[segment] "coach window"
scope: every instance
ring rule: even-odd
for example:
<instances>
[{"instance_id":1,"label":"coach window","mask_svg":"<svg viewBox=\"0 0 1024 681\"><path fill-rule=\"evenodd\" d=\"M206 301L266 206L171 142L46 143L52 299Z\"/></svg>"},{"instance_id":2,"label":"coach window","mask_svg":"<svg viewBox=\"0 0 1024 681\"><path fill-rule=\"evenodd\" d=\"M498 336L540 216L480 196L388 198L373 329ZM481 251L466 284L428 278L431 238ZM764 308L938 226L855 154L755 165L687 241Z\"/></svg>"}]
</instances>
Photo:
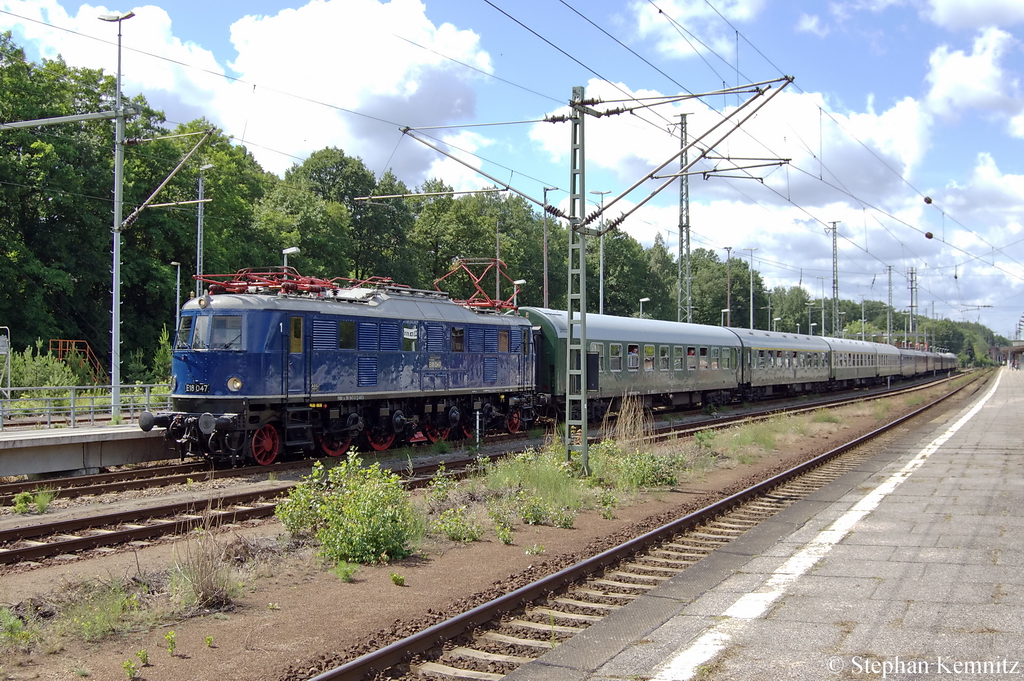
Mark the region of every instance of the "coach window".
<instances>
[{"instance_id":1,"label":"coach window","mask_svg":"<svg viewBox=\"0 0 1024 681\"><path fill-rule=\"evenodd\" d=\"M719 370L720 348L714 346L711 350L711 361L710 368L713 370Z\"/></svg>"},{"instance_id":2,"label":"coach window","mask_svg":"<svg viewBox=\"0 0 1024 681\"><path fill-rule=\"evenodd\" d=\"M622 345L618 343L612 343L609 347L609 367L611 371L622 371Z\"/></svg>"},{"instance_id":3,"label":"coach window","mask_svg":"<svg viewBox=\"0 0 1024 681\"><path fill-rule=\"evenodd\" d=\"M405 324L403 327L403 351L417 351L418 333L418 327L414 324Z\"/></svg>"},{"instance_id":4,"label":"coach window","mask_svg":"<svg viewBox=\"0 0 1024 681\"><path fill-rule=\"evenodd\" d=\"M175 346L175 350L184 350L188 349L190 344L193 321L196 318L192 316L183 316L180 320Z\"/></svg>"},{"instance_id":5,"label":"coach window","mask_svg":"<svg viewBox=\"0 0 1024 681\"><path fill-rule=\"evenodd\" d=\"M464 352L465 348L464 339L464 329L461 327L452 327L451 332L452 352Z\"/></svg>"},{"instance_id":6,"label":"coach window","mask_svg":"<svg viewBox=\"0 0 1024 681\"><path fill-rule=\"evenodd\" d=\"M654 371L655 353L655 345L644 345L644 367L645 371Z\"/></svg>"},{"instance_id":7,"label":"coach window","mask_svg":"<svg viewBox=\"0 0 1024 681\"><path fill-rule=\"evenodd\" d=\"M604 373L604 343L592 342L590 345L590 354L594 354L598 356L598 371Z\"/></svg>"},{"instance_id":8,"label":"coach window","mask_svg":"<svg viewBox=\"0 0 1024 681\"><path fill-rule=\"evenodd\" d=\"M242 317L237 315L217 315L213 317L210 345L211 349L222 350L242 350Z\"/></svg>"},{"instance_id":9,"label":"coach window","mask_svg":"<svg viewBox=\"0 0 1024 681\"><path fill-rule=\"evenodd\" d=\"M684 357L683 350L682 346L673 346L673 366L674 370L678 371L683 370L684 366L684 362L683 357Z\"/></svg>"},{"instance_id":10,"label":"coach window","mask_svg":"<svg viewBox=\"0 0 1024 681\"><path fill-rule=\"evenodd\" d=\"M721 366L723 370L730 370L733 364L732 359L734 350L731 348L723 348L722 352L721 361Z\"/></svg>"},{"instance_id":11,"label":"coach window","mask_svg":"<svg viewBox=\"0 0 1024 681\"><path fill-rule=\"evenodd\" d=\"M506 329L499 329L498 332L498 352L509 352L509 331Z\"/></svg>"},{"instance_id":12,"label":"coach window","mask_svg":"<svg viewBox=\"0 0 1024 681\"><path fill-rule=\"evenodd\" d=\"M631 371L636 371L639 366L639 346L636 344L629 344L627 347L627 369Z\"/></svg>"},{"instance_id":13,"label":"coach window","mask_svg":"<svg viewBox=\"0 0 1024 681\"><path fill-rule=\"evenodd\" d=\"M303 352L303 317L290 317L289 349L290 353L299 353Z\"/></svg>"},{"instance_id":14,"label":"coach window","mask_svg":"<svg viewBox=\"0 0 1024 681\"><path fill-rule=\"evenodd\" d=\"M697 368L697 355L695 347L687 347L687 370L693 370Z\"/></svg>"},{"instance_id":15,"label":"coach window","mask_svg":"<svg viewBox=\"0 0 1024 681\"><path fill-rule=\"evenodd\" d=\"M699 350L699 368L702 370L708 370L708 347L701 347Z\"/></svg>"},{"instance_id":16,"label":"coach window","mask_svg":"<svg viewBox=\"0 0 1024 681\"><path fill-rule=\"evenodd\" d=\"M195 317L192 345L192 349L207 349L207 339L210 317L204 315L200 315Z\"/></svg>"},{"instance_id":17,"label":"coach window","mask_svg":"<svg viewBox=\"0 0 1024 681\"><path fill-rule=\"evenodd\" d=\"M766 366L766 362L765 358L766 352L762 349L758 351L758 360L757 367L760 369L764 369Z\"/></svg>"},{"instance_id":18,"label":"coach window","mask_svg":"<svg viewBox=\"0 0 1024 681\"><path fill-rule=\"evenodd\" d=\"M661 345L659 348L659 367L661 371L668 371L670 368L670 356L671 348L667 345Z\"/></svg>"}]
</instances>

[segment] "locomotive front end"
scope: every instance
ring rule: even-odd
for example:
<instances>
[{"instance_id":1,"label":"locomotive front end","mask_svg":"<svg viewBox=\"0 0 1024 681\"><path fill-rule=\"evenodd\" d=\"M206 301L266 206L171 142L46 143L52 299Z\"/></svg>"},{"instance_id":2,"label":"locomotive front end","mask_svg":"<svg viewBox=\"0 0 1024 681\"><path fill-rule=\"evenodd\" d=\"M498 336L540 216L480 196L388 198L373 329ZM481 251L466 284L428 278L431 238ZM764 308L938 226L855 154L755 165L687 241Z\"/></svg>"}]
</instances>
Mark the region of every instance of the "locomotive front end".
<instances>
[{"instance_id":1,"label":"locomotive front end","mask_svg":"<svg viewBox=\"0 0 1024 681\"><path fill-rule=\"evenodd\" d=\"M138 423L144 432L156 427L166 428L165 439L173 441L181 457L194 456L239 462L244 454L246 416L251 395L265 393L267 375L257 353L251 353L247 347L250 336L257 333L259 317L252 305L255 301L232 295L199 297L183 307L173 347L171 389L172 411L154 414L143 412Z\"/></svg>"}]
</instances>

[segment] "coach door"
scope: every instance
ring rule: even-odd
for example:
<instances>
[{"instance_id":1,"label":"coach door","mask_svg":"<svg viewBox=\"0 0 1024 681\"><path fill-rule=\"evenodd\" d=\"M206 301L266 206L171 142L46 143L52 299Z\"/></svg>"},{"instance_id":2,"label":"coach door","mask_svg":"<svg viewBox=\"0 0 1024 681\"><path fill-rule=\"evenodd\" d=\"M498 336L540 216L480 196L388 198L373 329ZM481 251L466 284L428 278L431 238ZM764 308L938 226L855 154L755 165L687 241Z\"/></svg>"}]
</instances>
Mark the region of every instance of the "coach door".
<instances>
[{"instance_id":1,"label":"coach door","mask_svg":"<svg viewBox=\"0 0 1024 681\"><path fill-rule=\"evenodd\" d=\"M302 316L291 316L289 320L289 329L287 347L287 381L289 394L304 394L308 392L306 388L308 371L308 353L304 352L304 321Z\"/></svg>"}]
</instances>

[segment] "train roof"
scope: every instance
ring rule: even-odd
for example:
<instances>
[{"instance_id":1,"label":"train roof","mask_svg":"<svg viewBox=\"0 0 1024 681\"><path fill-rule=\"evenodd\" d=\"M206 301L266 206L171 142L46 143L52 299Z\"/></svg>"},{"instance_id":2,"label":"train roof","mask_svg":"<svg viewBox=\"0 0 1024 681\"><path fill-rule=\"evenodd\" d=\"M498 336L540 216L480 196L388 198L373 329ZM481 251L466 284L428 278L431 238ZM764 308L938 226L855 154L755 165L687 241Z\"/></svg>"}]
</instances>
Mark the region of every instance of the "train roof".
<instances>
[{"instance_id":1,"label":"train roof","mask_svg":"<svg viewBox=\"0 0 1024 681\"><path fill-rule=\"evenodd\" d=\"M807 334L799 334L787 332L777 332L758 329L749 329L728 327L731 332L737 335L744 346L762 346L774 348L782 348L796 350L826 352L830 349L826 339L820 336L815 336Z\"/></svg>"},{"instance_id":2,"label":"train roof","mask_svg":"<svg viewBox=\"0 0 1024 681\"><path fill-rule=\"evenodd\" d=\"M893 355L900 354L900 349L891 345L856 339L828 337L826 340L834 351L857 352L875 353L889 355Z\"/></svg>"},{"instance_id":3,"label":"train roof","mask_svg":"<svg viewBox=\"0 0 1024 681\"><path fill-rule=\"evenodd\" d=\"M586 317L588 341L627 341L684 344L697 344L731 346L739 346L736 335L726 328L658 320L632 318L588 313ZM566 338L568 334L568 311L531 307L520 307L520 313L535 323L545 324L552 328L558 338Z\"/></svg>"},{"instance_id":4,"label":"train roof","mask_svg":"<svg viewBox=\"0 0 1024 681\"><path fill-rule=\"evenodd\" d=\"M210 310L215 311L266 310L291 311L344 316L482 324L525 326L529 322L515 315L469 309L453 301L445 293L400 287L334 289L316 293L299 293L269 294L258 292L205 294L189 301L183 306L182 311Z\"/></svg>"}]
</instances>

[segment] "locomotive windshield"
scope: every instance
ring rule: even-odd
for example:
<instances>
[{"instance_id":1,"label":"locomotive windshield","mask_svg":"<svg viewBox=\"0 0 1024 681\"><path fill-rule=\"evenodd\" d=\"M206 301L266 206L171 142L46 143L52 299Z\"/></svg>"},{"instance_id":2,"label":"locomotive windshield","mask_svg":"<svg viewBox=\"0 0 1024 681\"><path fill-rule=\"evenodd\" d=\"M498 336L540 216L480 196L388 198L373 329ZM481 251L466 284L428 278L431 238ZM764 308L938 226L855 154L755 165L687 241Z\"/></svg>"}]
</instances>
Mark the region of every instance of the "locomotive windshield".
<instances>
[{"instance_id":1,"label":"locomotive windshield","mask_svg":"<svg viewBox=\"0 0 1024 681\"><path fill-rule=\"evenodd\" d=\"M242 317L237 315L217 315L213 316L205 315L190 316L181 317L175 346L175 350L186 350L190 348L196 350L243 350L242 333Z\"/></svg>"}]
</instances>

